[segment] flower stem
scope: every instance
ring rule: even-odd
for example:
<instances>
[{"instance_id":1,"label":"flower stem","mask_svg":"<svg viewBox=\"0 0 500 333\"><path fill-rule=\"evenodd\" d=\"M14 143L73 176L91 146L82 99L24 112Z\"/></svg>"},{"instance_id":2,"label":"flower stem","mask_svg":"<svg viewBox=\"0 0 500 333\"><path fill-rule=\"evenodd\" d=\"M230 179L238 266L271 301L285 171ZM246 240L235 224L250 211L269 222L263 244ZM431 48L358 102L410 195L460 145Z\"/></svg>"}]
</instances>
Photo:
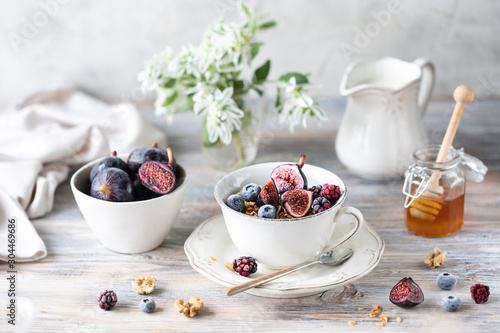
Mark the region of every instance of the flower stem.
<instances>
[{"instance_id":1,"label":"flower stem","mask_svg":"<svg viewBox=\"0 0 500 333\"><path fill-rule=\"evenodd\" d=\"M240 167L244 165L244 155L243 146L242 144L240 132L239 131L235 133L234 132L233 137L234 145L236 150L237 158L237 163Z\"/></svg>"}]
</instances>

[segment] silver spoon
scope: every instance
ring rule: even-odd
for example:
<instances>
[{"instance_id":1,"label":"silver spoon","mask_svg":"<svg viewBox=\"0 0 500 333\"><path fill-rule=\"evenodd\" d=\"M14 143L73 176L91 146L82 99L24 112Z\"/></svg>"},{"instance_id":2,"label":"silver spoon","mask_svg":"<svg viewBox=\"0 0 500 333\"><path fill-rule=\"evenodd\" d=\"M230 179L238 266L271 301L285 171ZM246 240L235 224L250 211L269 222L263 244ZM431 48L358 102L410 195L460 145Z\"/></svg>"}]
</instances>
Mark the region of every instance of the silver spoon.
<instances>
[{"instance_id":1,"label":"silver spoon","mask_svg":"<svg viewBox=\"0 0 500 333\"><path fill-rule=\"evenodd\" d=\"M242 284L227 288L223 290L229 296L231 296L274 280L295 272L306 267L316 264L325 264L331 266L333 266L341 264L348 260L354 253L351 248L337 248L324 253L317 258L319 259L308 261L296 266L292 266L270 274L261 277Z\"/></svg>"}]
</instances>

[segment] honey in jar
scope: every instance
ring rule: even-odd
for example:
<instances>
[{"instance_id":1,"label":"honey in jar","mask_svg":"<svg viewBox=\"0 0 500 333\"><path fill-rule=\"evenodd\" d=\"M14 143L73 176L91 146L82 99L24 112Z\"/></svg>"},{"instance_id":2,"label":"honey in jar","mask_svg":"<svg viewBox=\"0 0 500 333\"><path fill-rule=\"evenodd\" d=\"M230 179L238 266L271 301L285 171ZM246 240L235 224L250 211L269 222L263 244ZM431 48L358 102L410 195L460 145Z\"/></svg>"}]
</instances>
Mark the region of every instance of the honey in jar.
<instances>
[{"instance_id":1,"label":"honey in jar","mask_svg":"<svg viewBox=\"0 0 500 333\"><path fill-rule=\"evenodd\" d=\"M405 194L410 194L405 204L405 217L407 229L415 234L426 237L444 237L452 235L463 228L464 217L465 180L463 171L460 167L461 157L460 152L451 147L445 162L437 163L436 159L440 146L426 146L415 151L413 155L414 164L409 168L409 172L405 180L405 187L409 188Z\"/></svg>"}]
</instances>

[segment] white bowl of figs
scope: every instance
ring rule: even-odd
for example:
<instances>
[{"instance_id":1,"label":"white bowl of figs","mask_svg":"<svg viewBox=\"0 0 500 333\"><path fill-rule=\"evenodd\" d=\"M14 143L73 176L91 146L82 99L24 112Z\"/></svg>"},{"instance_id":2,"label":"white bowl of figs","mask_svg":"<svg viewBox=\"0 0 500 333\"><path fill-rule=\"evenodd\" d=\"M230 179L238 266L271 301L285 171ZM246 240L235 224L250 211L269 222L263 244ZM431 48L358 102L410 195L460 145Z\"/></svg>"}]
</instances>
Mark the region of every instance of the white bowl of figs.
<instances>
[{"instance_id":1,"label":"white bowl of figs","mask_svg":"<svg viewBox=\"0 0 500 333\"><path fill-rule=\"evenodd\" d=\"M187 176L185 170L175 161L171 148L163 149L154 146L135 149L128 155L117 155L115 151L109 156L92 161L77 170L72 177L70 182L73 194L79 208L87 223L103 245L111 250L122 253L139 253L149 251L161 245L171 229L176 220L184 199L187 185Z\"/></svg>"}]
</instances>

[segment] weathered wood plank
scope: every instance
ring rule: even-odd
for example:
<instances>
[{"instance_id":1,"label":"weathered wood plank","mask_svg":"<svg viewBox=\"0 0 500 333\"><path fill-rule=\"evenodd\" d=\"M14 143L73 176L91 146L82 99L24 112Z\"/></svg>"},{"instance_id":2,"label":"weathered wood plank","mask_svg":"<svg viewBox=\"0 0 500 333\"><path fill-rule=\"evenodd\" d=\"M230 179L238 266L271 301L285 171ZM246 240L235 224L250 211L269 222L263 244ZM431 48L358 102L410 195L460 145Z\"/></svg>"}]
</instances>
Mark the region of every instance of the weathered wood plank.
<instances>
[{"instance_id":1,"label":"weathered wood plank","mask_svg":"<svg viewBox=\"0 0 500 333\"><path fill-rule=\"evenodd\" d=\"M382 306L391 319L382 330L393 332L443 332L500 331L500 282L496 274L500 269L500 227L498 221L500 213L500 117L496 116L500 102L481 101L480 108L462 120L454 144L483 160L490 170L484 183L467 185L465 229L450 238L426 239L409 233L404 226L402 180L375 182L355 177L339 163L334 151L335 135L342 115L343 101L331 101L324 104L330 115L330 122L319 128L312 123L308 129L298 129L293 135L275 124L276 118L269 117L268 126L273 129L270 136L262 143L256 163L280 160L295 160L300 153L306 153L310 163L332 170L344 179L350 191L345 205L357 206L386 242L385 253L380 263L369 275L339 290L331 290L319 295L294 299L271 299L242 294L229 298L221 292L223 288L207 279L192 269L183 251L183 244L193 229L206 219L221 212L213 197L213 186L225 174L211 169L203 160L199 142L200 121L190 114L183 114L171 125L157 124L168 132L170 144L190 176L190 183L185 202L175 226L160 248L143 254L121 255L105 249L94 236L84 221L73 198L67 181L57 191L54 211L33 223L46 243L50 255L40 262L19 264L19 295L30 300L39 310L29 329L34 332L62 331L69 332L113 331L119 332L166 331L239 332L262 331L345 331L354 332L375 331L375 319L364 316L374 303ZM389 302L388 295L392 286L404 276L410 276L419 283L425 294L426 302L411 310L398 308ZM136 307L141 297L131 288L131 282L141 273L150 273L158 279L158 288L152 295L157 301L158 310L152 314L144 314ZM446 127L444 112L454 105L448 101L433 101L425 123L437 137ZM192 296L199 296L207 305L196 318L185 318L172 307L176 298L187 300ZM118 292L119 302L114 311L104 312L96 305L96 293L105 287ZM490 302L476 306L469 297L469 286L477 282L488 284L492 290ZM432 270L423 263L423 258L436 246L450 253L444 267ZM436 275L447 270L459 277L458 285L449 293L438 289L435 283ZM441 298L451 293L460 297L464 304L459 312L449 313L441 309ZM395 322L396 315L404 319L400 325ZM357 326L349 326L348 320L358 321ZM2 319L2 331L6 322Z\"/></svg>"}]
</instances>

